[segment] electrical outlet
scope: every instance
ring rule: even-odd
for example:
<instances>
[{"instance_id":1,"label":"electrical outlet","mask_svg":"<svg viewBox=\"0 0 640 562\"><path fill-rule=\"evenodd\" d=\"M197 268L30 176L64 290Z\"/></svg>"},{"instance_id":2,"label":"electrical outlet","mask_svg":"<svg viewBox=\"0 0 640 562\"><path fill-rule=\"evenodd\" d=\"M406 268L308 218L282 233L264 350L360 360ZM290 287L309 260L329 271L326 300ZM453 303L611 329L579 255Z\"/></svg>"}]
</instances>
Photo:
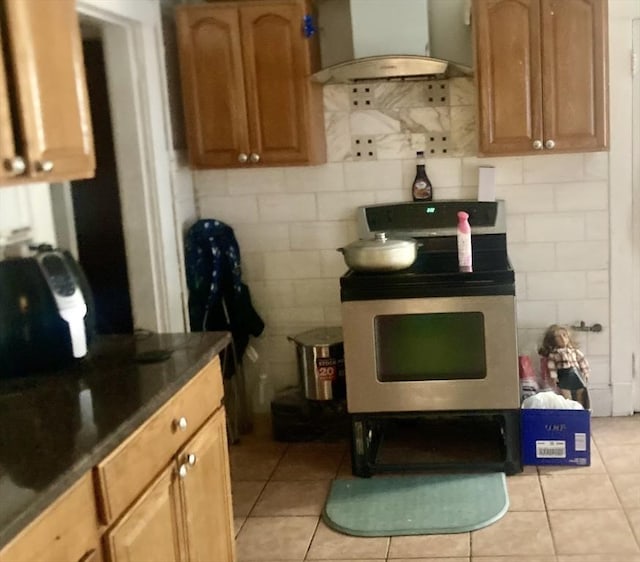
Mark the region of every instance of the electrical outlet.
<instances>
[{"instance_id":1,"label":"electrical outlet","mask_svg":"<svg viewBox=\"0 0 640 562\"><path fill-rule=\"evenodd\" d=\"M355 110L370 109L374 108L373 85L354 85L350 87L350 97L351 111Z\"/></svg>"},{"instance_id":2,"label":"electrical outlet","mask_svg":"<svg viewBox=\"0 0 640 562\"><path fill-rule=\"evenodd\" d=\"M425 146L424 151L426 157L433 156L447 155L450 150L450 132L446 131L442 132L427 132L425 135Z\"/></svg>"},{"instance_id":3,"label":"electrical outlet","mask_svg":"<svg viewBox=\"0 0 640 562\"><path fill-rule=\"evenodd\" d=\"M377 152L375 139L371 136L366 136L362 135L360 136L352 136L351 142L352 150L352 158L357 161L368 160L377 160Z\"/></svg>"},{"instance_id":4,"label":"electrical outlet","mask_svg":"<svg viewBox=\"0 0 640 562\"><path fill-rule=\"evenodd\" d=\"M425 83L426 91L426 98L425 102L427 106L445 106L449 105L449 84L448 80L432 80Z\"/></svg>"}]
</instances>

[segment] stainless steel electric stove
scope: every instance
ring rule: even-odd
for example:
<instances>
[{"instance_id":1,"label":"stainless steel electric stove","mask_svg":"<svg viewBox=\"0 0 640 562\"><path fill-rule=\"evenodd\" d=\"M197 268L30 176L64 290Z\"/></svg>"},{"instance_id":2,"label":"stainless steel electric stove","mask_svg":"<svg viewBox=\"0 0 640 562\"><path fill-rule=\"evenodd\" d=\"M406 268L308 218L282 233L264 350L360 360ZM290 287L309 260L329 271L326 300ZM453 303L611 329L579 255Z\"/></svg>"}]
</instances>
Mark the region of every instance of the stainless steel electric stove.
<instances>
[{"instance_id":1,"label":"stainless steel electric stove","mask_svg":"<svg viewBox=\"0 0 640 562\"><path fill-rule=\"evenodd\" d=\"M507 238L504 202L439 201L368 206L359 209L359 234L361 238L373 237L376 232L385 232L388 238L411 237L419 241L418 255L413 265L405 270L384 273L348 272L340 279L343 324L348 410L352 416L353 447L352 454L354 474L366 476L383 469L434 468L441 469L445 466L478 470L502 470L511 473L521 470L519 455L519 384L517 362L514 273L507 254ZM415 428L418 435L437 431L446 440L468 435L471 439L457 447L474 453L471 459L463 460L448 452L439 460L430 453L422 462L410 463L385 455L383 446L393 433L403 438ZM473 272L459 272L456 229L458 211L468 212L472 231Z\"/></svg>"}]
</instances>

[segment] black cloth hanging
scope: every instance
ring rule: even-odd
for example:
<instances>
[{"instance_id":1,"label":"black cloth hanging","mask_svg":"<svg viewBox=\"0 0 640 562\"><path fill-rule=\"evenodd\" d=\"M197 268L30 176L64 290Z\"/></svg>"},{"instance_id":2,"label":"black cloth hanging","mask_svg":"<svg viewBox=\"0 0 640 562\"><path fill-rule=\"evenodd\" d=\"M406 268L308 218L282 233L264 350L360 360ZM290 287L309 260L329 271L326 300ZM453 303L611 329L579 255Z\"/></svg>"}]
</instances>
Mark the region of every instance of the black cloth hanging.
<instances>
[{"instance_id":1,"label":"black cloth hanging","mask_svg":"<svg viewBox=\"0 0 640 562\"><path fill-rule=\"evenodd\" d=\"M226 330L232 333L237 358L240 361L247 347L250 335L257 337L264 331L264 323L252 305L249 289L241 280L240 250L232 228L223 222L213 219L203 219L196 222L187 233L185 244L185 258L186 276L189 293L188 303L190 326L192 332ZM230 360L224 361L225 366L224 373L225 378L231 377L236 370L233 356Z\"/></svg>"}]
</instances>

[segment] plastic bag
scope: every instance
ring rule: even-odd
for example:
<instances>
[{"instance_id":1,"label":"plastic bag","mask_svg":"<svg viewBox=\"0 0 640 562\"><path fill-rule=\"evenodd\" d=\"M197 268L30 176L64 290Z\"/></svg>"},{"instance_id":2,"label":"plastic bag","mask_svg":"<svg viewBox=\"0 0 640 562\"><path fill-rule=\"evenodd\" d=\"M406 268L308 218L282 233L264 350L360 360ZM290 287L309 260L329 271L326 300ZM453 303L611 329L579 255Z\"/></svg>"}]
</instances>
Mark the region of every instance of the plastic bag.
<instances>
[{"instance_id":1,"label":"plastic bag","mask_svg":"<svg viewBox=\"0 0 640 562\"><path fill-rule=\"evenodd\" d=\"M529 397L522 402L522 409L555 409L578 410L584 409L580 403L576 401L567 399L560 395L550 390L541 392Z\"/></svg>"}]
</instances>

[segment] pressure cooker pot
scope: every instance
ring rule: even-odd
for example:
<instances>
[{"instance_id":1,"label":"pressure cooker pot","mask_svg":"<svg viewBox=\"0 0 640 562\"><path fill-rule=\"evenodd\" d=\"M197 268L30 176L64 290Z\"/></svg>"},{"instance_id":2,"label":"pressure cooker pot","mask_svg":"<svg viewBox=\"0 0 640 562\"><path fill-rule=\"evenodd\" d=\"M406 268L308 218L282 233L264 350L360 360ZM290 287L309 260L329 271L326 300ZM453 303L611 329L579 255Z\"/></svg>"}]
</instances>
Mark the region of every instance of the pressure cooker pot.
<instances>
[{"instance_id":1,"label":"pressure cooker pot","mask_svg":"<svg viewBox=\"0 0 640 562\"><path fill-rule=\"evenodd\" d=\"M341 327L324 327L310 330L294 336L288 336L288 339L296 344L296 351L299 374L305 397L312 400L324 400L343 399L346 395L346 388L342 331Z\"/></svg>"},{"instance_id":2,"label":"pressure cooker pot","mask_svg":"<svg viewBox=\"0 0 640 562\"><path fill-rule=\"evenodd\" d=\"M416 259L418 243L416 240L399 238L389 239L383 231L374 235L374 239L359 240L336 250L343 254L346 265L351 269L357 271L393 271L405 269L411 266Z\"/></svg>"}]
</instances>

